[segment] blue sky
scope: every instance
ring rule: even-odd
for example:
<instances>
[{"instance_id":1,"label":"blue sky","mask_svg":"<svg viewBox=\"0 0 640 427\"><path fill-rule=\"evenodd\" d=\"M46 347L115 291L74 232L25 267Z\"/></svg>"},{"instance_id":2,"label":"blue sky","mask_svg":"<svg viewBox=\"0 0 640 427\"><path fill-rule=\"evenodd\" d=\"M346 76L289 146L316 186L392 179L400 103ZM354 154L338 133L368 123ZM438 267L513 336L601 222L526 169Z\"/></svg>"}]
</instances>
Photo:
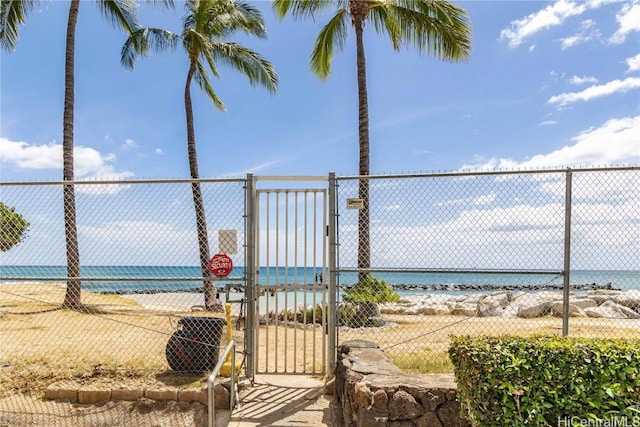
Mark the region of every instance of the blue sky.
<instances>
[{"instance_id":1,"label":"blue sky","mask_svg":"<svg viewBox=\"0 0 640 427\"><path fill-rule=\"evenodd\" d=\"M522 1L465 1L456 3L468 10L473 24L473 48L469 62L445 63L410 49L394 52L389 42L369 28L365 35L371 123L371 173L381 173L530 168L558 166L639 164L640 156L640 1L575 0L554 2ZM228 108L222 113L194 86L193 90L197 141L201 177L244 176L248 171L260 175L357 174L357 111L354 40L351 36L342 53L336 54L330 79L321 82L309 72L308 63L312 43L327 17L321 16L314 21L275 18L267 1L260 1L269 33L268 40L238 39L274 63L281 81L276 95L249 85L245 78L228 69L221 69L221 78L212 82ZM186 69L186 56L179 50L138 60L134 71L125 70L119 63L119 52L125 37L100 16L95 3L82 1L77 31L75 144L77 178L188 178L183 92ZM61 156L64 40L68 2L44 2L21 29L17 50L2 54L0 132L2 180L61 179ZM140 24L179 30L184 6L178 1L174 12L142 5L139 10Z\"/></svg>"},{"instance_id":2,"label":"blue sky","mask_svg":"<svg viewBox=\"0 0 640 427\"><path fill-rule=\"evenodd\" d=\"M472 56L466 63L445 63L408 49L394 52L389 41L368 30L365 34L369 95L372 174L473 170L517 170L577 166L640 165L640 1L466 1L457 3L469 11L473 26ZM236 39L271 60L281 80L276 95L249 85L245 78L225 68L213 83L227 110L220 113L196 87L192 89L201 178L242 177L249 172L259 175L354 175L358 172L357 95L353 36L335 58L330 79L320 82L308 68L311 47L327 16L311 21L279 20L271 13L269 1L255 2L263 11L269 34L268 40ZM384 190L386 183L371 186L377 201L372 213L372 249L374 266L394 266L402 249L404 264L421 267L562 268L564 176L551 176L525 176L504 187L501 178L478 178L471 187L450 179L435 191L398 181L399 191ZM179 50L138 60L134 71L123 69L118 56L125 37L102 19L93 1L82 1L77 31L76 68L75 172L77 180L189 178L183 96L187 65L184 53ZM22 28L17 50L1 54L0 177L2 181L60 180L62 176L62 125L64 40L69 2L45 1ZM118 192L87 194L78 226L84 264L109 263L196 265L197 255L189 202L177 211L179 195L158 192L152 214L143 203L127 203L130 186L110 186ZM586 175L574 180L574 268L639 269L637 230L640 194L635 174ZM0 257L0 264L63 264L65 257L62 234L52 240L52 224L60 224L59 198L45 211L44 199L4 187L2 200L28 217L31 225L27 240ZM342 182L340 198L343 265L354 263L356 211L343 210L344 197L357 197L357 186ZM183 4L176 2L176 12L140 6L140 24L180 31ZM242 229L239 216L227 222L212 214L220 223L210 223L210 243L215 252L218 229ZM176 251L175 241L191 242Z\"/></svg>"}]
</instances>

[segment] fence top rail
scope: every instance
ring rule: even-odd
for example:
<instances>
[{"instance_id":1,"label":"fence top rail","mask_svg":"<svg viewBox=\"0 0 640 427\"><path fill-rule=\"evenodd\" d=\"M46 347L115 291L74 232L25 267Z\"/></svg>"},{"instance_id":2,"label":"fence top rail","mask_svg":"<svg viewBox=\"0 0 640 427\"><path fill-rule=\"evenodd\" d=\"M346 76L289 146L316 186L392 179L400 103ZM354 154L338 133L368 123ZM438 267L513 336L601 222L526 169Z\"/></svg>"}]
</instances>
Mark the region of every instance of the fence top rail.
<instances>
[{"instance_id":1,"label":"fence top rail","mask_svg":"<svg viewBox=\"0 0 640 427\"><path fill-rule=\"evenodd\" d=\"M300 182L315 181L324 182L328 181L328 175L320 175L322 176L314 175L300 175L298 176L294 175L266 175L262 176L253 176L254 181L287 181Z\"/></svg>"},{"instance_id":2,"label":"fence top rail","mask_svg":"<svg viewBox=\"0 0 640 427\"><path fill-rule=\"evenodd\" d=\"M428 274L435 273L458 274L515 274L513 275L526 274L553 275L565 275L564 271L558 270L538 270L516 269L448 269L428 268L424 269L420 268L383 268L379 269L373 268L368 269L346 268L340 268L341 273L347 272L352 273L360 272L379 273L423 273Z\"/></svg>"},{"instance_id":3,"label":"fence top rail","mask_svg":"<svg viewBox=\"0 0 640 427\"><path fill-rule=\"evenodd\" d=\"M202 183L242 183L246 182L246 178L210 178L190 179L183 178L179 179L144 179L122 180L90 180L68 181L0 181L0 186L4 186L53 185L57 186L62 185L118 185L141 184L176 184L193 183L197 182Z\"/></svg>"},{"instance_id":4,"label":"fence top rail","mask_svg":"<svg viewBox=\"0 0 640 427\"><path fill-rule=\"evenodd\" d=\"M396 174L360 175L351 175L337 176L335 180L351 180L364 178L369 179L411 178L424 178L445 177L468 176L512 175L547 174L551 173L584 172L602 172L625 171L640 171L640 166L618 166L614 167L595 167L573 168L534 169L530 170L516 170L508 171L504 170L494 171L462 171L448 172L426 173Z\"/></svg>"}]
</instances>

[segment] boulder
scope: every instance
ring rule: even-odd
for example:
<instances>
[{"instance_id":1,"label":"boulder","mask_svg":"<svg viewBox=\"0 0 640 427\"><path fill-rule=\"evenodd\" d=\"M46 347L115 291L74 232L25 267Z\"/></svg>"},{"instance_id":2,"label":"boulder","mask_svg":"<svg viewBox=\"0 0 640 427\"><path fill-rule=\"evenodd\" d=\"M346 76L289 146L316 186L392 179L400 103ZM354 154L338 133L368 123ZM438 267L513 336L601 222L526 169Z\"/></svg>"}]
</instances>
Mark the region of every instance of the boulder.
<instances>
[{"instance_id":1,"label":"boulder","mask_svg":"<svg viewBox=\"0 0 640 427\"><path fill-rule=\"evenodd\" d=\"M518 307L517 316L521 318L536 318L548 314L552 301L548 296L537 294L526 294L517 298L514 303Z\"/></svg>"},{"instance_id":2,"label":"boulder","mask_svg":"<svg viewBox=\"0 0 640 427\"><path fill-rule=\"evenodd\" d=\"M386 304L379 308L381 309L380 310L381 314L394 315L400 315L405 314L406 308L405 306L394 304Z\"/></svg>"},{"instance_id":3,"label":"boulder","mask_svg":"<svg viewBox=\"0 0 640 427\"><path fill-rule=\"evenodd\" d=\"M450 307L444 304L434 304L432 305L428 305L423 307L422 309L422 313L426 315L445 315L450 313Z\"/></svg>"},{"instance_id":4,"label":"boulder","mask_svg":"<svg viewBox=\"0 0 640 427\"><path fill-rule=\"evenodd\" d=\"M404 314L409 315L416 315L423 314L424 306L421 304L416 304L406 309Z\"/></svg>"},{"instance_id":5,"label":"boulder","mask_svg":"<svg viewBox=\"0 0 640 427\"><path fill-rule=\"evenodd\" d=\"M618 304L629 308L636 309L640 308L640 290L630 290L622 293L614 297L612 301Z\"/></svg>"},{"instance_id":6,"label":"boulder","mask_svg":"<svg viewBox=\"0 0 640 427\"><path fill-rule=\"evenodd\" d=\"M582 308L576 305L569 303L569 317L587 317L587 315ZM563 317L563 312L564 304L560 300L555 302L551 303L551 311L554 316L559 317Z\"/></svg>"},{"instance_id":7,"label":"boulder","mask_svg":"<svg viewBox=\"0 0 640 427\"><path fill-rule=\"evenodd\" d=\"M388 405L389 409L389 421L402 420L410 420L422 416L425 411L421 404L419 404L411 394L402 390L400 390L394 393Z\"/></svg>"},{"instance_id":8,"label":"boulder","mask_svg":"<svg viewBox=\"0 0 640 427\"><path fill-rule=\"evenodd\" d=\"M361 407L368 408L371 404L371 399L373 394L366 384L359 382L355 384L354 391L354 401Z\"/></svg>"},{"instance_id":9,"label":"boulder","mask_svg":"<svg viewBox=\"0 0 640 427\"><path fill-rule=\"evenodd\" d=\"M616 297L623 293L622 291L614 290L592 290L587 292L587 297L594 300L599 306L605 302L613 300Z\"/></svg>"},{"instance_id":10,"label":"boulder","mask_svg":"<svg viewBox=\"0 0 640 427\"><path fill-rule=\"evenodd\" d=\"M498 292L484 297L480 299L477 303L477 312L479 316L483 317L502 316L504 310L508 305L510 301L511 293L507 292Z\"/></svg>"},{"instance_id":11,"label":"boulder","mask_svg":"<svg viewBox=\"0 0 640 427\"><path fill-rule=\"evenodd\" d=\"M595 307L599 305L598 304L594 299L586 298L576 298L574 299L570 298L569 301L570 304L580 308L583 309L591 307Z\"/></svg>"},{"instance_id":12,"label":"boulder","mask_svg":"<svg viewBox=\"0 0 640 427\"><path fill-rule=\"evenodd\" d=\"M629 308L611 301L607 301L597 307L591 307L584 310L588 317L617 319L640 319L640 314Z\"/></svg>"},{"instance_id":13,"label":"boulder","mask_svg":"<svg viewBox=\"0 0 640 427\"><path fill-rule=\"evenodd\" d=\"M475 317L477 314L477 303L456 303L451 309L451 315L460 315L470 317Z\"/></svg>"},{"instance_id":14,"label":"boulder","mask_svg":"<svg viewBox=\"0 0 640 427\"><path fill-rule=\"evenodd\" d=\"M377 389L373 394L372 400L372 404L373 408L380 411L384 411L388 409L388 405L389 399L386 391L382 389Z\"/></svg>"}]
</instances>

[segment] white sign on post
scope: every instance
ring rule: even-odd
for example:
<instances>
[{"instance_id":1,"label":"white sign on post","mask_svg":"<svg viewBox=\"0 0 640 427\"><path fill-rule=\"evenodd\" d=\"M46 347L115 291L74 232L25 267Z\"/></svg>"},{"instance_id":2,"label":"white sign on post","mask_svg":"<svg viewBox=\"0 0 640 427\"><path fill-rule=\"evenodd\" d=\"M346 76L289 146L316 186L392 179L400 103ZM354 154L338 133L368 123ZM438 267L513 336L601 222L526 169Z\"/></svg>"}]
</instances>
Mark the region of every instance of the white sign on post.
<instances>
[{"instance_id":1,"label":"white sign on post","mask_svg":"<svg viewBox=\"0 0 640 427\"><path fill-rule=\"evenodd\" d=\"M237 254L237 230L218 230L219 249L219 253L226 254Z\"/></svg>"}]
</instances>

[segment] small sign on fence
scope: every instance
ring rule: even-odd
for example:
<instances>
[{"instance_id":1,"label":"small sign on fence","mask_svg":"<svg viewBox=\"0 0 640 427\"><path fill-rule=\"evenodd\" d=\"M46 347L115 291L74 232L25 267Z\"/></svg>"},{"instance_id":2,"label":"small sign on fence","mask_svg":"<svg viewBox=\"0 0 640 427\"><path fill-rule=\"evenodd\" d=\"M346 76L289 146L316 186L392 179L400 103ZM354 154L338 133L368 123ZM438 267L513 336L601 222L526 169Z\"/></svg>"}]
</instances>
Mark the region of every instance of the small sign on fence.
<instances>
[{"instance_id":1,"label":"small sign on fence","mask_svg":"<svg viewBox=\"0 0 640 427\"><path fill-rule=\"evenodd\" d=\"M210 261L209 268L212 274L220 278L225 277L229 275L233 268L233 264L231 258L224 254L215 254Z\"/></svg>"},{"instance_id":2,"label":"small sign on fence","mask_svg":"<svg viewBox=\"0 0 640 427\"><path fill-rule=\"evenodd\" d=\"M237 254L237 230L218 230L219 252L225 254Z\"/></svg>"},{"instance_id":3,"label":"small sign on fence","mask_svg":"<svg viewBox=\"0 0 640 427\"><path fill-rule=\"evenodd\" d=\"M359 198L348 198L347 201L347 209L355 209L359 210L364 208L364 200Z\"/></svg>"}]
</instances>

